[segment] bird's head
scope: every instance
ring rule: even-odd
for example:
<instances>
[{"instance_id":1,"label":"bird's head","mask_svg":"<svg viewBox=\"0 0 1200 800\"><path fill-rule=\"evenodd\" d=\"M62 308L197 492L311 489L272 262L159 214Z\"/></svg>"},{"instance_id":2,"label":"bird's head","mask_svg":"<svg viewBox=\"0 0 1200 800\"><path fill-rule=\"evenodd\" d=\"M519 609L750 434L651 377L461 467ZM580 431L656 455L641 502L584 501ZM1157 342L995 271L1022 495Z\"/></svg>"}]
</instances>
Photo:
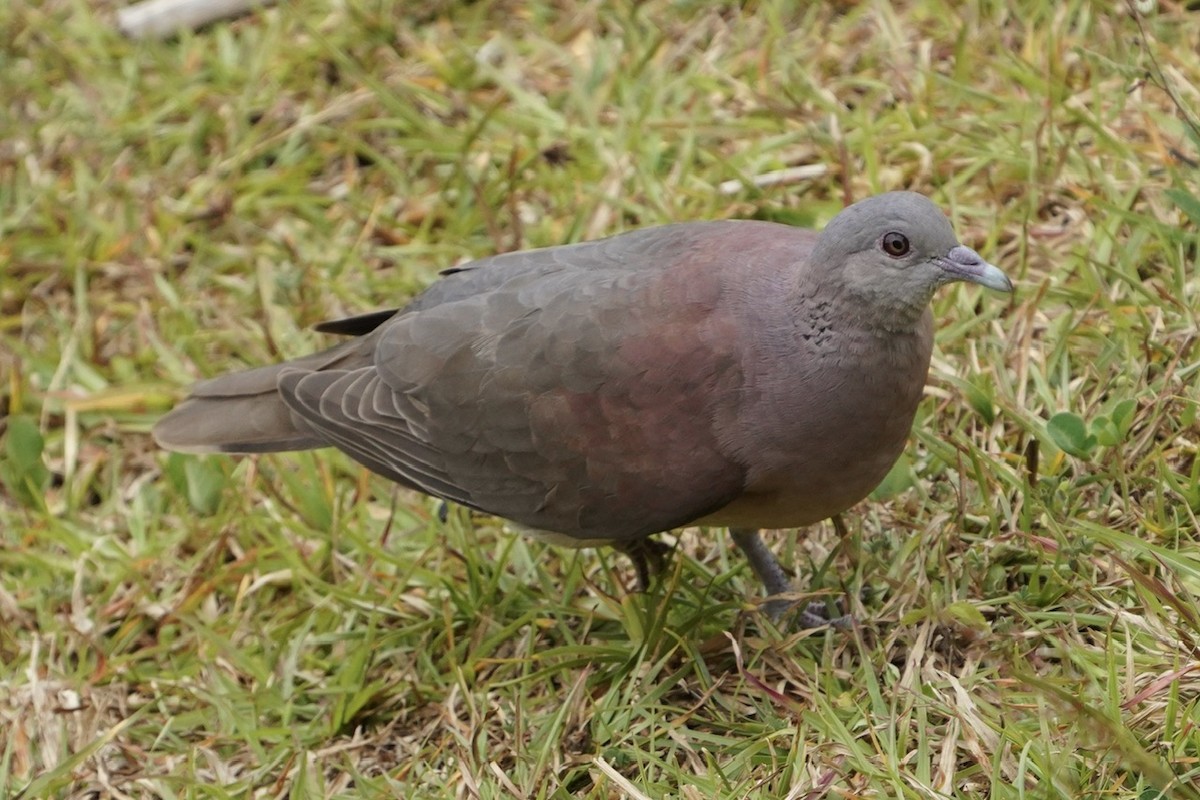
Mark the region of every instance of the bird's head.
<instances>
[{"instance_id":1,"label":"bird's head","mask_svg":"<svg viewBox=\"0 0 1200 800\"><path fill-rule=\"evenodd\" d=\"M845 208L821 232L813 254L813 262L822 269L835 270L843 291L863 304L862 313L878 315L885 327L892 321L901 326L911 325L919 319L937 288L953 281L973 282L998 291L1012 292L1012 283L1002 271L979 256L974 250L959 243L945 214L923 195L911 192L892 192L871 197Z\"/></svg>"}]
</instances>

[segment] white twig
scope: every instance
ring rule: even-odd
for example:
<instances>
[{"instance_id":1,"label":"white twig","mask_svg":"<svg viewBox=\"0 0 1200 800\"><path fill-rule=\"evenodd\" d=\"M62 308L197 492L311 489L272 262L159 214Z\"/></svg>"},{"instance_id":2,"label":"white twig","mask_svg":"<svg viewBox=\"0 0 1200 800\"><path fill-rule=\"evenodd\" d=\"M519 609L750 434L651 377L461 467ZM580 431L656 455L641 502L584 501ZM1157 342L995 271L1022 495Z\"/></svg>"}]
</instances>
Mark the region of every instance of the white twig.
<instances>
[{"instance_id":1,"label":"white twig","mask_svg":"<svg viewBox=\"0 0 1200 800\"><path fill-rule=\"evenodd\" d=\"M830 171L828 165L822 164L811 164L782 169L760 174L749 179L749 183L756 187L761 188L778 185L795 183L822 177ZM723 195L735 194L743 190L748 182L740 179L732 179L722 182L718 187L718 192Z\"/></svg>"},{"instance_id":2,"label":"white twig","mask_svg":"<svg viewBox=\"0 0 1200 800\"><path fill-rule=\"evenodd\" d=\"M626 795L634 800L652 800L646 794L642 792L601 757L598 756L593 759L593 764L626 794Z\"/></svg>"},{"instance_id":3,"label":"white twig","mask_svg":"<svg viewBox=\"0 0 1200 800\"><path fill-rule=\"evenodd\" d=\"M117 23L122 32L134 39L167 38L183 30L195 29L217 20L239 15L270 3L275 0L145 0L117 11Z\"/></svg>"}]
</instances>

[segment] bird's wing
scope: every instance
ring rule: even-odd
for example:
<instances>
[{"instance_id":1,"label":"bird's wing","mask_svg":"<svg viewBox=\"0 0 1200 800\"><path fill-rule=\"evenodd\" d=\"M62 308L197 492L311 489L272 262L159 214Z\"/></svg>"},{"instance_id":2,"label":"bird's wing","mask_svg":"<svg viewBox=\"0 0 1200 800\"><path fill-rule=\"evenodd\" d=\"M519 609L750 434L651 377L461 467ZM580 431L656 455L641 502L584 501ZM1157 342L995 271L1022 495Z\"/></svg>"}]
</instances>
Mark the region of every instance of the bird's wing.
<instances>
[{"instance_id":1,"label":"bird's wing","mask_svg":"<svg viewBox=\"0 0 1200 800\"><path fill-rule=\"evenodd\" d=\"M381 474L431 493L526 525L585 539L627 539L686 523L727 504L743 490L744 469L723 455L716 420L732 413L741 379L736 325L720 314L721 279L701 256L707 225L660 229L655 237L631 235L589 244L500 256L447 277L373 332L373 363L354 369L286 370L278 380L283 401L320 437Z\"/></svg>"}]
</instances>

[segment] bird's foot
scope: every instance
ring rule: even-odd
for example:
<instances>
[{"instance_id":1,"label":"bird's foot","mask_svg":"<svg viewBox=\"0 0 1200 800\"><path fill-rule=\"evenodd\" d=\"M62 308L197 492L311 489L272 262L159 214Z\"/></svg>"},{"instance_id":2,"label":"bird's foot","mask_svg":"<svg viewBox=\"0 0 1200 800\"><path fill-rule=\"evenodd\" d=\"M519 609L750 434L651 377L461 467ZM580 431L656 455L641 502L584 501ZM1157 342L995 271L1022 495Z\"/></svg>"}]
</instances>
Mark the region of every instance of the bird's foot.
<instances>
[{"instance_id":1,"label":"bird's foot","mask_svg":"<svg viewBox=\"0 0 1200 800\"><path fill-rule=\"evenodd\" d=\"M789 600L784 596L794 594L789 577L774 555L762 540L757 529L730 529L730 533L739 547L745 554L755 574L764 584L768 597L763 607L768 617L777 624L790 612L798 606L795 600ZM802 628L813 628L827 625L842 629L853 626L853 617L847 613L832 614L824 600L807 601L798 609L797 618Z\"/></svg>"},{"instance_id":2,"label":"bird's foot","mask_svg":"<svg viewBox=\"0 0 1200 800\"><path fill-rule=\"evenodd\" d=\"M836 603L832 604L823 601L817 600L808 602L802 606L798 612L797 617L803 628L815 628L827 625L833 628L843 630L852 628L855 620L851 614L845 613Z\"/></svg>"},{"instance_id":3,"label":"bird's foot","mask_svg":"<svg viewBox=\"0 0 1200 800\"><path fill-rule=\"evenodd\" d=\"M666 558L672 551L672 547L648 536L643 538L615 544L614 548L626 555L631 561L636 571L637 580L635 588L639 593L648 591L651 578L661 573L666 563Z\"/></svg>"},{"instance_id":4,"label":"bird's foot","mask_svg":"<svg viewBox=\"0 0 1200 800\"><path fill-rule=\"evenodd\" d=\"M799 629L808 629L828 626L838 629L848 629L853 627L854 617L848 613L844 613L840 603L824 599L801 601L777 595L767 597L762 606L764 612L777 626L787 619L794 619L798 624Z\"/></svg>"}]
</instances>

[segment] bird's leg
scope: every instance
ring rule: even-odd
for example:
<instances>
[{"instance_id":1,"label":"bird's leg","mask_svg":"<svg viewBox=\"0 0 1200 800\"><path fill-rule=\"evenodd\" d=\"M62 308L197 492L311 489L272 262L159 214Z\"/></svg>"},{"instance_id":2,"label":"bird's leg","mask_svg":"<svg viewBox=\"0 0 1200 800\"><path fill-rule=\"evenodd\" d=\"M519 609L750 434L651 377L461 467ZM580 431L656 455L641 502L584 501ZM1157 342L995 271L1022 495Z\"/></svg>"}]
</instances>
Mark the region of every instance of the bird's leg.
<instances>
[{"instance_id":1,"label":"bird's leg","mask_svg":"<svg viewBox=\"0 0 1200 800\"><path fill-rule=\"evenodd\" d=\"M730 533L735 542L745 555L753 571L765 587L768 597L784 595L794 591L789 577L773 553L764 543L757 529L747 528L731 528ZM765 604L765 609L769 617L776 621L792 606L792 602L781 598L768 600Z\"/></svg>"},{"instance_id":2,"label":"bird's leg","mask_svg":"<svg viewBox=\"0 0 1200 800\"><path fill-rule=\"evenodd\" d=\"M767 615L774 621L778 621L793 606L793 602L780 597L792 592L793 588L789 577L773 553L764 543L757 529L741 528L731 528L730 533L735 542L745 554L755 574L763 584L769 598L764 605ZM798 612L801 625L806 628L817 627L828 624L837 627L846 627L850 621L849 615L831 618L823 602L811 601Z\"/></svg>"},{"instance_id":3,"label":"bird's leg","mask_svg":"<svg viewBox=\"0 0 1200 800\"><path fill-rule=\"evenodd\" d=\"M663 569L665 565L665 557L673 550L670 546L649 537L644 537L639 539L615 544L614 548L626 555L632 562L637 574L636 591L643 592L648 590L652 576L657 576Z\"/></svg>"}]
</instances>

